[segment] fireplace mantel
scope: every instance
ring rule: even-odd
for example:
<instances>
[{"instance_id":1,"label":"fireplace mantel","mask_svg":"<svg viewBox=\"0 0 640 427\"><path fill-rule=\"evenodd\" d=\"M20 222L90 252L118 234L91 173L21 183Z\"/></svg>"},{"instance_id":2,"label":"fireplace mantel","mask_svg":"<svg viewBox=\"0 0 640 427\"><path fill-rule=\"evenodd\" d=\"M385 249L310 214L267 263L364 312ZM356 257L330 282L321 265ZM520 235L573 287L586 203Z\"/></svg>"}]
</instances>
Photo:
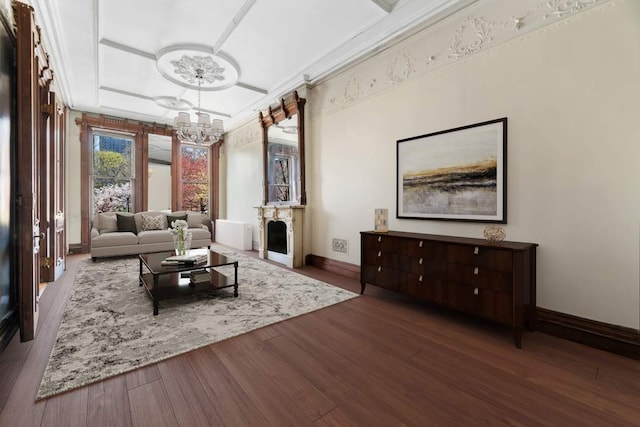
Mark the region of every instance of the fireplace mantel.
<instances>
[{"instance_id":1,"label":"fireplace mantel","mask_svg":"<svg viewBox=\"0 0 640 427\"><path fill-rule=\"evenodd\" d=\"M259 224L259 254L260 258L268 259L285 265L291 268L296 268L304 266L303 241L303 233L304 205L267 205L257 207ZM269 251L267 246L268 236L268 224L272 221L279 221L284 222L286 226L287 244L287 254Z\"/></svg>"}]
</instances>

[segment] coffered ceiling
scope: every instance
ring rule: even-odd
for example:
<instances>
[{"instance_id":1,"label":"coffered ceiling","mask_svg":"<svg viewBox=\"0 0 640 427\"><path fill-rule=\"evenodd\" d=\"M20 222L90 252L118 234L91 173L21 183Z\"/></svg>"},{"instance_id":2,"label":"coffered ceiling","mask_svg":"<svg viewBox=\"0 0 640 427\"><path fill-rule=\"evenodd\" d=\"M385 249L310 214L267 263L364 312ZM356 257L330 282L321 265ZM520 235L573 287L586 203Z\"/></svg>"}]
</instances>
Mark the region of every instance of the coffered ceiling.
<instances>
[{"instance_id":1,"label":"coffered ceiling","mask_svg":"<svg viewBox=\"0 0 640 427\"><path fill-rule=\"evenodd\" d=\"M205 77L202 82L201 109L212 116L223 120L227 129L242 122L286 93L306 83L311 85L407 33L432 24L478 0L134 0L31 0L54 67L56 89L72 109L160 123L172 123L178 111L195 111L198 104L198 83L189 76L194 68L204 69Z\"/></svg>"}]
</instances>

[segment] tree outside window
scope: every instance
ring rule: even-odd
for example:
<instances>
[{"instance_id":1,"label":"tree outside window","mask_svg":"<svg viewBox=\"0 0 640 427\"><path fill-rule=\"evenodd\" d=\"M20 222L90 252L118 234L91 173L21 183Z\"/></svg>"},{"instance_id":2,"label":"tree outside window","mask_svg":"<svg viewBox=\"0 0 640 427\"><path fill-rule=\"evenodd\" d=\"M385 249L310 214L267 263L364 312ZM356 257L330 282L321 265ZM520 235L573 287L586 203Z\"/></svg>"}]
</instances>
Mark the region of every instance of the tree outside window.
<instances>
[{"instance_id":1,"label":"tree outside window","mask_svg":"<svg viewBox=\"0 0 640 427\"><path fill-rule=\"evenodd\" d=\"M181 181L182 199L182 210L193 211L208 213L209 195L209 151L208 147L201 147L184 144L181 148L181 163L182 177Z\"/></svg>"},{"instance_id":2,"label":"tree outside window","mask_svg":"<svg viewBox=\"0 0 640 427\"><path fill-rule=\"evenodd\" d=\"M115 211L130 211L134 200L135 177L133 152L134 140L101 134L94 134L93 141L93 157L91 181L92 185L92 203L94 214L102 212Z\"/></svg>"}]
</instances>

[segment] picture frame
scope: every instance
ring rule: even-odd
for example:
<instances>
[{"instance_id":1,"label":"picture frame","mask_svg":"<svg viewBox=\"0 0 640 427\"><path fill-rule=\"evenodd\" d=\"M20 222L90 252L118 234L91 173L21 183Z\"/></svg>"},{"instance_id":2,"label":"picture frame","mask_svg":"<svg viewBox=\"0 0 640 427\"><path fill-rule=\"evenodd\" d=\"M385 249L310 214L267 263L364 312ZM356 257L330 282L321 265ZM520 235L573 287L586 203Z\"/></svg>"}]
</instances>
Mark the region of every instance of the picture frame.
<instances>
[{"instance_id":1,"label":"picture frame","mask_svg":"<svg viewBox=\"0 0 640 427\"><path fill-rule=\"evenodd\" d=\"M507 117L468 125L404 139L397 140L396 197L397 218L468 221L503 224L507 222Z\"/></svg>"}]
</instances>

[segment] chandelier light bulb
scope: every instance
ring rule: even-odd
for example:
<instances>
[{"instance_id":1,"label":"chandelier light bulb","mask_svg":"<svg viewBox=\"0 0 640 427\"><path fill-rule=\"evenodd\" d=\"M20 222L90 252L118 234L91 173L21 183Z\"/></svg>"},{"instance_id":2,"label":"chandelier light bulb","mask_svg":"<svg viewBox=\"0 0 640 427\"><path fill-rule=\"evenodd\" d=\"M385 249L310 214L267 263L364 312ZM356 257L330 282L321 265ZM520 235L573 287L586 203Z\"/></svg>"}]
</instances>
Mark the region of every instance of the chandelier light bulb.
<instances>
[{"instance_id":1,"label":"chandelier light bulb","mask_svg":"<svg viewBox=\"0 0 640 427\"><path fill-rule=\"evenodd\" d=\"M204 75L204 69L197 68L193 77L198 81L198 105L196 113L197 120L191 123L191 117L189 113L185 112L179 112L177 117L174 120L174 124L178 138L184 142L188 142L195 143L199 145L206 144L212 144L218 141L224 132L222 120L218 119L211 120L210 115L201 111L201 86Z\"/></svg>"}]
</instances>

